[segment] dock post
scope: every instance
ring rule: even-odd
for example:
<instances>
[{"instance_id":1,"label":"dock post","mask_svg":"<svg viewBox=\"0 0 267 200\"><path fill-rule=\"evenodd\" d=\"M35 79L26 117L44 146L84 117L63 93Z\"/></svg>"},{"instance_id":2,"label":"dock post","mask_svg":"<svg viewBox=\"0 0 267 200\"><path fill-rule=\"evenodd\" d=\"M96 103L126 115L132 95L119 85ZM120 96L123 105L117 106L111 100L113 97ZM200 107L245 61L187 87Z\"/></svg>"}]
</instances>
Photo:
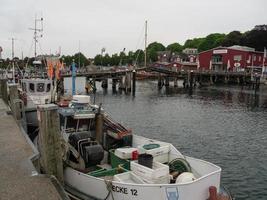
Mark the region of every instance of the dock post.
<instances>
[{"instance_id":1,"label":"dock post","mask_svg":"<svg viewBox=\"0 0 267 200\"><path fill-rule=\"evenodd\" d=\"M189 94L192 94L193 88L193 82L194 76L193 75L193 71L190 71L189 76Z\"/></svg>"},{"instance_id":2,"label":"dock post","mask_svg":"<svg viewBox=\"0 0 267 200\"><path fill-rule=\"evenodd\" d=\"M108 87L108 79L103 79L102 81L102 85L101 83L102 88L107 89Z\"/></svg>"},{"instance_id":3,"label":"dock post","mask_svg":"<svg viewBox=\"0 0 267 200\"><path fill-rule=\"evenodd\" d=\"M161 89L163 87L164 83L163 79L162 81L162 76L160 74L158 77L158 88Z\"/></svg>"},{"instance_id":4,"label":"dock post","mask_svg":"<svg viewBox=\"0 0 267 200\"><path fill-rule=\"evenodd\" d=\"M174 87L178 87L178 78L176 76L174 79Z\"/></svg>"},{"instance_id":5,"label":"dock post","mask_svg":"<svg viewBox=\"0 0 267 200\"><path fill-rule=\"evenodd\" d=\"M213 77L214 76L210 75L210 83L212 86L213 82Z\"/></svg>"},{"instance_id":6,"label":"dock post","mask_svg":"<svg viewBox=\"0 0 267 200\"><path fill-rule=\"evenodd\" d=\"M46 174L53 175L57 178L59 182L63 184L64 180L63 179L63 166L62 157L61 140L59 123L58 106L54 104L46 104L37 106L37 116L39 123L39 138L38 144L39 142L40 156L40 160L42 168Z\"/></svg>"},{"instance_id":7,"label":"dock post","mask_svg":"<svg viewBox=\"0 0 267 200\"><path fill-rule=\"evenodd\" d=\"M132 75L132 95L135 96L136 84L136 72L137 71L133 70Z\"/></svg>"},{"instance_id":8,"label":"dock post","mask_svg":"<svg viewBox=\"0 0 267 200\"><path fill-rule=\"evenodd\" d=\"M165 87L169 87L169 77L167 75L165 78Z\"/></svg>"},{"instance_id":9,"label":"dock post","mask_svg":"<svg viewBox=\"0 0 267 200\"><path fill-rule=\"evenodd\" d=\"M94 77L93 80L93 93L96 93L97 90L96 85L96 81Z\"/></svg>"},{"instance_id":10,"label":"dock post","mask_svg":"<svg viewBox=\"0 0 267 200\"><path fill-rule=\"evenodd\" d=\"M1 85L2 89L1 90L2 94L2 98L6 104L8 104L8 100L7 85L7 79L2 79L2 84Z\"/></svg>"},{"instance_id":11,"label":"dock post","mask_svg":"<svg viewBox=\"0 0 267 200\"><path fill-rule=\"evenodd\" d=\"M101 144L102 144L103 136L103 129L104 117L102 113L101 112L101 104L100 104L98 113L96 114L95 119L96 135L96 140Z\"/></svg>"},{"instance_id":12,"label":"dock post","mask_svg":"<svg viewBox=\"0 0 267 200\"><path fill-rule=\"evenodd\" d=\"M21 110L19 104L15 104L15 100L18 100L19 99L18 90L18 85L16 84L11 84L7 87L9 87L10 99L10 107L14 117L16 120L20 120L21 118Z\"/></svg>"},{"instance_id":13,"label":"dock post","mask_svg":"<svg viewBox=\"0 0 267 200\"><path fill-rule=\"evenodd\" d=\"M126 93L131 91L131 73L126 73L125 78L125 85Z\"/></svg>"},{"instance_id":14,"label":"dock post","mask_svg":"<svg viewBox=\"0 0 267 200\"><path fill-rule=\"evenodd\" d=\"M117 80L113 78L112 81L112 91L115 92L116 92L116 88Z\"/></svg>"},{"instance_id":15,"label":"dock post","mask_svg":"<svg viewBox=\"0 0 267 200\"><path fill-rule=\"evenodd\" d=\"M123 89L123 77L120 77L118 81L118 88L119 90Z\"/></svg>"}]
</instances>

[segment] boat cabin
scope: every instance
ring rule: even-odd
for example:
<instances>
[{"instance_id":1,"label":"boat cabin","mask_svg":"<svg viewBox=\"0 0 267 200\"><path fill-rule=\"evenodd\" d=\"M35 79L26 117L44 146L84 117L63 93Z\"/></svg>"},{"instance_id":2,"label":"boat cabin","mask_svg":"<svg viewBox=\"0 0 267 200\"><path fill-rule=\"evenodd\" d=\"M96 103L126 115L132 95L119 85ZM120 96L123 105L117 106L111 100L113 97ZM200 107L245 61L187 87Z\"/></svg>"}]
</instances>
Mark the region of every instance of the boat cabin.
<instances>
[{"instance_id":1,"label":"boat cabin","mask_svg":"<svg viewBox=\"0 0 267 200\"><path fill-rule=\"evenodd\" d=\"M34 93L38 94L43 93L50 93L52 88L52 81L47 79L22 79L21 82L21 87L23 92L30 93Z\"/></svg>"}]
</instances>

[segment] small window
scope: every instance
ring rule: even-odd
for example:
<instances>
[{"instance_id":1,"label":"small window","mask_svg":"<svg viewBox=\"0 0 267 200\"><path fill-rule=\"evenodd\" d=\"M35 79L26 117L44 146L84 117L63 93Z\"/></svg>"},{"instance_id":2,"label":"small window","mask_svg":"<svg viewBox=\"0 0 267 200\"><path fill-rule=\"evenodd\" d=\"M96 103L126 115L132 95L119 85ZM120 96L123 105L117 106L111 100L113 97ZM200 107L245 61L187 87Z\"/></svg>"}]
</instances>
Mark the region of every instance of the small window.
<instances>
[{"instance_id":1,"label":"small window","mask_svg":"<svg viewBox=\"0 0 267 200\"><path fill-rule=\"evenodd\" d=\"M31 92L35 92L35 87L34 83L30 83L29 86L29 91Z\"/></svg>"},{"instance_id":2,"label":"small window","mask_svg":"<svg viewBox=\"0 0 267 200\"><path fill-rule=\"evenodd\" d=\"M37 83L37 92L44 92L44 88L45 84L43 83Z\"/></svg>"},{"instance_id":3,"label":"small window","mask_svg":"<svg viewBox=\"0 0 267 200\"><path fill-rule=\"evenodd\" d=\"M49 82L47 85L46 92L50 92L51 86L51 84Z\"/></svg>"},{"instance_id":4,"label":"small window","mask_svg":"<svg viewBox=\"0 0 267 200\"><path fill-rule=\"evenodd\" d=\"M256 55L253 56L253 61L256 61Z\"/></svg>"},{"instance_id":5,"label":"small window","mask_svg":"<svg viewBox=\"0 0 267 200\"><path fill-rule=\"evenodd\" d=\"M242 56L240 55L235 55L234 58L235 61L241 61L242 60Z\"/></svg>"},{"instance_id":6,"label":"small window","mask_svg":"<svg viewBox=\"0 0 267 200\"><path fill-rule=\"evenodd\" d=\"M261 56L259 56L259 62L261 62Z\"/></svg>"}]
</instances>

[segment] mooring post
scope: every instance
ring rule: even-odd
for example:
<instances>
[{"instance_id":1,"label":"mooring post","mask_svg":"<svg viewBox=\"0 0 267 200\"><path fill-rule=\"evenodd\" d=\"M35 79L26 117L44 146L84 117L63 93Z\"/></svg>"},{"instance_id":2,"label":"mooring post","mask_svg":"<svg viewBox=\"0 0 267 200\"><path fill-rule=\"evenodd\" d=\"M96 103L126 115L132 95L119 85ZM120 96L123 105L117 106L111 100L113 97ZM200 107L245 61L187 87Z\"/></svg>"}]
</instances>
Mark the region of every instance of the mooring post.
<instances>
[{"instance_id":1,"label":"mooring post","mask_svg":"<svg viewBox=\"0 0 267 200\"><path fill-rule=\"evenodd\" d=\"M125 78L125 86L126 92L130 92L131 90L131 73L126 73Z\"/></svg>"},{"instance_id":2,"label":"mooring post","mask_svg":"<svg viewBox=\"0 0 267 200\"><path fill-rule=\"evenodd\" d=\"M163 82L162 77L159 73L158 80L158 88L161 89L164 83Z\"/></svg>"},{"instance_id":3,"label":"mooring post","mask_svg":"<svg viewBox=\"0 0 267 200\"><path fill-rule=\"evenodd\" d=\"M189 93L191 94L193 90L193 82L194 76L193 75L193 71L190 71L189 76Z\"/></svg>"},{"instance_id":4,"label":"mooring post","mask_svg":"<svg viewBox=\"0 0 267 200\"><path fill-rule=\"evenodd\" d=\"M117 81L114 77L112 80L112 91L115 92L116 92L116 87Z\"/></svg>"},{"instance_id":5,"label":"mooring post","mask_svg":"<svg viewBox=\"0 0 267 200\"><path fill-rule=\"evenodd\" d=\"M133 70L132 75L132 95L135 96L136 84L136 72L137 71Z\"/></svg>"},{"instance_id":6,"label":"mooring post","mask_svg":"<svg viewBox=\"0 0 267 200\"><path fill-rule=\"evenodd\" d=\"M178 87L178 78L176 76L174 79L174 87Z\"/></svg>"},{"instance_id":7,"label":"mooring post","mask_svg":"<svg viewBox=\"0 0 267 200\"><path fill-rule=\"evenodd\" d=\"M101 114L101 104L100 104L98 112L95 117L95 121L96 133L96 140L101 144L102 144L103 136L103 129L104 117L102 112Z\"/></svg>"},{"instance_id":8,"label":"mooring post","mask_svg":"<svg viewBox=\"0 0 267 200\"><path fill-rule=\"evenodd\" d=\"M107 89L108 87L108 79L103 79L102 81L102 85L101 83L102 88Z\"/></svg>"},{"instance_id":9,"label":"mooring post","mask_svg":"<svg viewBox=\"0 0 267 200\"><path fill-rule=\"evenodd\" d=\"M37 106L37 116L39 123L39 141L38 141L40 152L40 160L42 168L46 174L53 175L57 178L60 183L64 184L63 175L63 166L62 157L61 140L59 120L58 110L58 106L54 104L45 104Z\"/></svg>"},{"instance_id":10,"label":"mooring post","mask_svg":"<svg viewBox=\"0 0 267 200\"><path fill-rule=\"evenodd\" d=\"M167 75L165 78L165 87L169 87L169 77Z\"/></svg>"},{"instance_id":11,"label":"mooring post","mask_svg":"<svg viewBox=\"0 0 267 200\"><path fill-rule=\"evenodd\" d=\"M17 103L14 102L19 99L18 90L18 84L15 84L13 83L8 85L9 89L10 99L10 107L14 117L16 118L14 119L20 120L21 118L21 112L20 105Z\"/></svg>"},{"instance_id":12,"label":"mooring post","mask_svg":"<svg viewBox=\"0 0 267 200\"><path fill-rule=\"evenodd\" d=\"M7 79L3 79L2 82L2 98L6 104L8 104L8 100L7 85Z\"/></svg>"}]
</instances>

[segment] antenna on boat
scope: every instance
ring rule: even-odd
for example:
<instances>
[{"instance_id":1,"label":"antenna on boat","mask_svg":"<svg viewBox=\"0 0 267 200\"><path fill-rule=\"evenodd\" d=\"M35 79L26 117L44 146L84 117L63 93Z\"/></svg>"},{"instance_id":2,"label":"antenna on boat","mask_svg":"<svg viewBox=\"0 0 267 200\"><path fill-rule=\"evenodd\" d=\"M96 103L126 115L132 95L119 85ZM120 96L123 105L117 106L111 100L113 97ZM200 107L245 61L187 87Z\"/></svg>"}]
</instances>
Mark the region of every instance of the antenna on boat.
<instances>
[{"instance_id":1,"label":"antenna on boat","mask_svg":"<svg viewBox=\"0 0 267 200\"><path fill-rule=\"evenodd\" d=\"M13 83L15 83L15 71L14 56L14 41L17 39L15 38L12 37L12 38L9 39L12 41L12 73Z\"/></svg>"},{"instance_id":2,"label":"antenna on boat","mask_svg":"<svg viewBox=\"0 0 267 200\"><path fill-rule=\"evenodd\" d=\"M144 52L145 54L144 63L144 67L146 67L147 63L147 19L145 22L145 48Z\"/></svg>"},{"instance_id":3,"label":"antenna on boat","mask_svg":"<svg viewBox=\"0 0 267 200\"><path fill-rule=\"evenodd\" d=\"M34 56L36 60L37 54L37 46L38 38L40 38L44 35L42 35L43 29L43 17L39 18L38 19L36 14L35 17L35 23L34 28L29 28L29 29L34 31ZM42 23L41 24L41 28L38 28L38 22ZM41 34L38 34L39 33Z\"/></svg>"}]
</instances>

